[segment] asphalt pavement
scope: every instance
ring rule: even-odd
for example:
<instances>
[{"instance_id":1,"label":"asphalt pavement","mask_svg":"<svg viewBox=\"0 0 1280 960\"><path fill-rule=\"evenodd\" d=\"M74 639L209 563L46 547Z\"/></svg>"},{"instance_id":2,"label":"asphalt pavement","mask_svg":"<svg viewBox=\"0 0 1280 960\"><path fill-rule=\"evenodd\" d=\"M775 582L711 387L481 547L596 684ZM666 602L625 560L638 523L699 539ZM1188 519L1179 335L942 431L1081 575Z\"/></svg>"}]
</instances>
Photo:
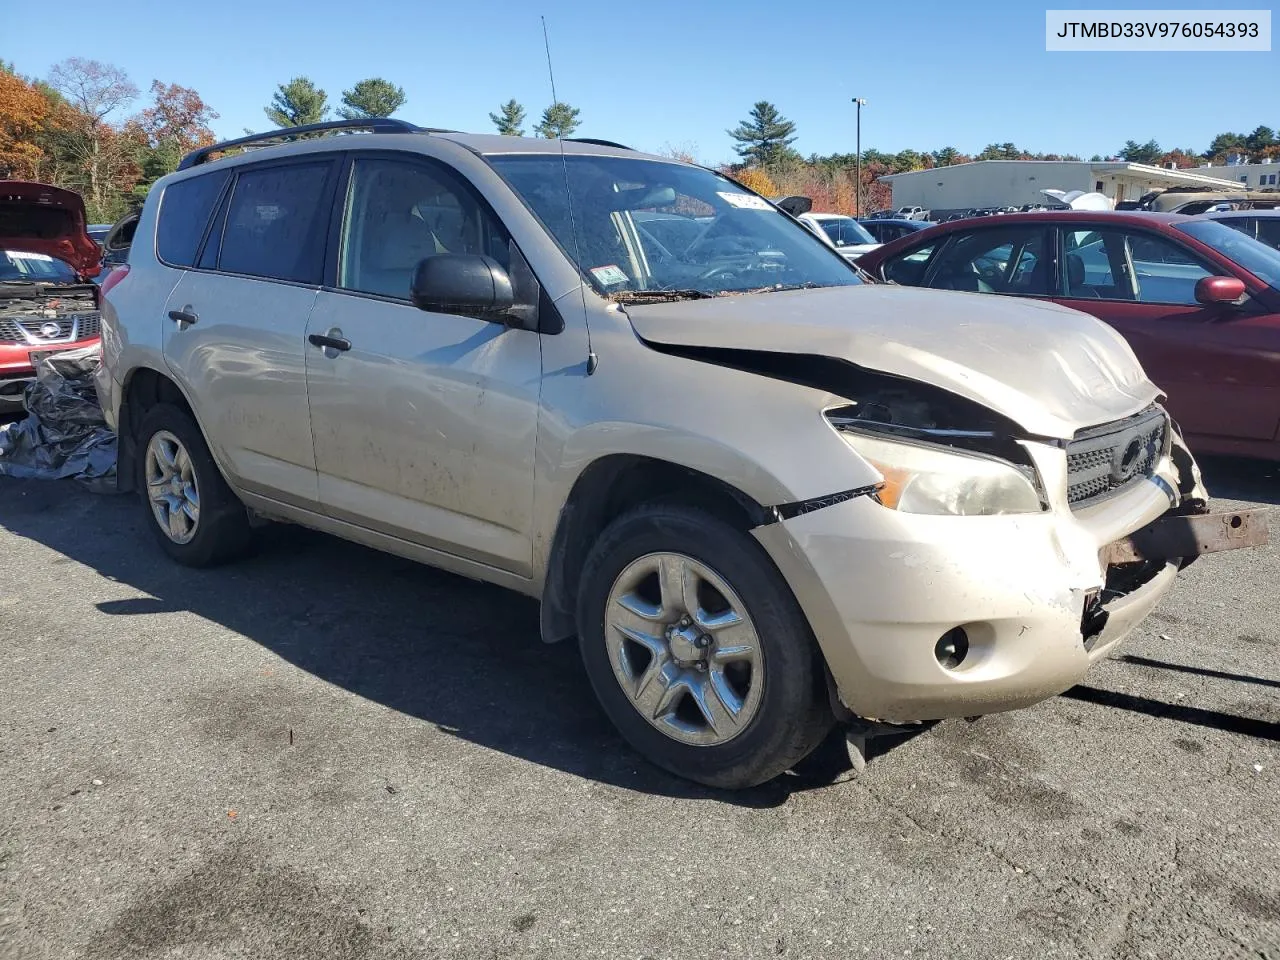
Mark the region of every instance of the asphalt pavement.
<instances>
[{"instance_id":1,"label":"asphalt pavement","mask_svg":"<svg viewBox=\"0 0 1280 960\"><path fill-rule=\"evenodd\" d=\"M536 605L520 597L299 529L270 528L254 558L214 572L179 569L159 554L134 498L88 494L76 484L0 481L0 957L147 960L151 958L714 958L1280 958L1280 557L1275 546L1202 558L1127 645L1068 694L1019 713L943 723L884 749L858 778L833 784L793 775L736 796L692 786L653 769L622 744L596 708L573 646L539 642ZM1280 504L1280 466L1212 460L1205 475L1220 504Z\"/></svg>"}]
</instances>

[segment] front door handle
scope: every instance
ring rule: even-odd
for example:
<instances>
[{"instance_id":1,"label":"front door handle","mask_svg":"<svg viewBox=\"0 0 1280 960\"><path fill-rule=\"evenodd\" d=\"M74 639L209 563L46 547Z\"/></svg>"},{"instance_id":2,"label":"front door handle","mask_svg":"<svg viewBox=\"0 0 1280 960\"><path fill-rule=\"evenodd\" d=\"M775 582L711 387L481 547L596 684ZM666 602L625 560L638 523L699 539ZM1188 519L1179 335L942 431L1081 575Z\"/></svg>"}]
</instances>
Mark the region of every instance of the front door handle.
<instances>
[{"instance_id":1,"label":"front door handle","mask_svg":"<svg viewBox=\"0 0 1280 960\"><path fill-rule=\"evenodd\" d=\"M316 334L312 334L308 336L309 342L315 346L344 352L350 350L352 345L348 339L341 337Z\"/></svg>"},{"instance_id":2,"label":"front door handle","mask_svg":"<svg viewBox=\"0 0 1280 960\"><path fill-rule=\"evenodd\" d=\"M189 325L196 324L199 319L198 315L193 312L191 305L187 305L181 310L171 310L168 314L169 318L180 325Z\"/></svg>"}]
</instances>

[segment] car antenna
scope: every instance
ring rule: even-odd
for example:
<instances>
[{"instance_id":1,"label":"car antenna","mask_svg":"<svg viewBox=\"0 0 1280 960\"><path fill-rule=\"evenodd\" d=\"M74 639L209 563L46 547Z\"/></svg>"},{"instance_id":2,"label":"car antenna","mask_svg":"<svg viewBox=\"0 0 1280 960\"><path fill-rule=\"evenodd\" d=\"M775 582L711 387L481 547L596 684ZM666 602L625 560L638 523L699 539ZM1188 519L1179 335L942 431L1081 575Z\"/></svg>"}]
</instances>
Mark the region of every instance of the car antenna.
<instances>
[{"instance_id":1,"label":"car antenna","mask_svg":"<svg viewBox=\"0 0 1280 960\"><path fill-rule=\"evenodd\" d=\"M564 136L559 138L567 202L571 228L573 233L577 264L582 275L582 259L570 187ZM598 366L598 357L592 348L589 321L587 315L585 285L585 275L583 275L583 283L580 288L584 308L583 315L587 338L588 353L586 371L587 376L593 375ZM549 38L545 15L540 15L544 40L544 46L553 101L552 109L558 106L559 102L554 81L554 75L549 44Z\"/></svg>"}]
</instances>

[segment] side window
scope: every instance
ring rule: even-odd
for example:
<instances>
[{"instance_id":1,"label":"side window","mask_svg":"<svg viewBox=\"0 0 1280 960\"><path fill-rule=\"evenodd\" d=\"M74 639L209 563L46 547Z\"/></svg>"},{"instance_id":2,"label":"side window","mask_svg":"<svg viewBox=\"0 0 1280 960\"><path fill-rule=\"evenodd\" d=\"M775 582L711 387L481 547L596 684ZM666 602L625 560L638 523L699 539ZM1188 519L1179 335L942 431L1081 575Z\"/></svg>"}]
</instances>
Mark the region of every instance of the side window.
<instances>
[{"instance_id":1,"label":"side window","mask_svg":"<svg viewBox=\"0 0 1280 960\"><path fill-rule=\"evenodd\" d=\"M942 253L932 271L929 287L976 292L1044 296L1050 293L1051 263L1045 252L1046 230L1033 226L1020 229L994 229L959 235Z\"/></svg>"},{"instance_id":2,"label":"side window","mask_svg":"<svg viewBox=\"0 0 1280 960\"><path fill-rule=\"evenodd\" d=\"M219 271L312 284L321 283L325 237L329 214L325 188L334 161L326 161L243 169L238 175L227 211L220 254L217 264Z\"/></svg>"},{"instance_id":3,"label":"side window","mask_svg":"<svg viewBox=\"0 0 1280 960\"><path fill-rule=\"evenodd\" d=\"M1251 237L1257 237L1257 222L1254 218L1240 217L1231 217L1218 220L1222 224L1245 234Z\"/></svg>"},{"instance_id":4,"label":"side window","mask_svg":"<svg viewBox=\"0 0 1280 960\"><path fill-rule=\"evenodd\" d=\"M1133 293L1126 274L1124 242L1122 235L1113 231L1083 230L1065 230L1063 234L1063 295L1070 298L1089 299L1133 300ZM1121 283L1117 283L1116 276L1121 277Z\"/></svg>"},{"instance_id":5,"label":"side window","mask_svg":"<svg viewBox=\"0 0 1280 960\"><path fill-rule=\"evenodd\" d=\"M421 163L382 159L358 159L354 162L346 207L338 275L339 288L408 300L414 269L422 259L439 254L482 254L494 258L505 268L510 268L510 242L506 233L468 189L442 169Z\"/></svg>"},{"instance_id":6,"label":"side window","mask_svg":"<svg viewBox=\"0 0 1280 960\"><path fill-rule=\"evenodd\" d=\"M1130 234L1129 239L1129 252L1135 279L1135 298L1141 302L1186 305L1196 305L1195 286L1199 279L1214 275L1183 247L1165 238L1147 234Z\"/></svg>"},{"instance_id":7,"label":"side window","mask_svg":"<svg viewBox=\"0 0 1280 960\"><path fill-rule=\"evenodd\" d=\"M170 265L188 267L194 265L197 252L214 207L230 174L226 170L179 181L166 187L162 196L157 226L156 249L160 260Z\"/></svg>"},{"instance_id":8,"label":"side window","mask_svg":"<svg viewBox=\"0 0 1280 960\"><path fill-rule=\"evenodd\" d=\"M933 242L890 259L884 264L883 271L885 279L899 284L917 286L922 284L927 267L938 247L938 242Z\"/></svg>"},{"instance_id":9,"label":"side window","mask_svg":"<svg viewBox=\"0 0 1280 960\"><path fill-rule=\"evenodd\" d=\"M1280 249L1280 217L1258 217L1257 222L1257 239L1273 248Z\"/></svg>"}]
</instances>

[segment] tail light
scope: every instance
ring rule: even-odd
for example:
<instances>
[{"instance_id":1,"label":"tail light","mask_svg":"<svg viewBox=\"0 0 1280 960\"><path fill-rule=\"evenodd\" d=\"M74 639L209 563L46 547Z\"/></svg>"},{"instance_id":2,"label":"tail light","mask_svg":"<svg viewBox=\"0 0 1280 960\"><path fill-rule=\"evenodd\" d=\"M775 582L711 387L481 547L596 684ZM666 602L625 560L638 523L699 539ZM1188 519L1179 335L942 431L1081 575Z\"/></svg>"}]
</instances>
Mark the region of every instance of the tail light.
<instances>
[{"instance_id":1,"label":"tail light","mask_svg":"<svg viewBox=\"0 0 1280 960\"><path fill-rule=\"evenodd\" d=\"M100 289L99 298L104 297L115 286L128 275L130 269L128 264L122 264L114 267L100 285Z\"/></svg>"}]
</instances>

